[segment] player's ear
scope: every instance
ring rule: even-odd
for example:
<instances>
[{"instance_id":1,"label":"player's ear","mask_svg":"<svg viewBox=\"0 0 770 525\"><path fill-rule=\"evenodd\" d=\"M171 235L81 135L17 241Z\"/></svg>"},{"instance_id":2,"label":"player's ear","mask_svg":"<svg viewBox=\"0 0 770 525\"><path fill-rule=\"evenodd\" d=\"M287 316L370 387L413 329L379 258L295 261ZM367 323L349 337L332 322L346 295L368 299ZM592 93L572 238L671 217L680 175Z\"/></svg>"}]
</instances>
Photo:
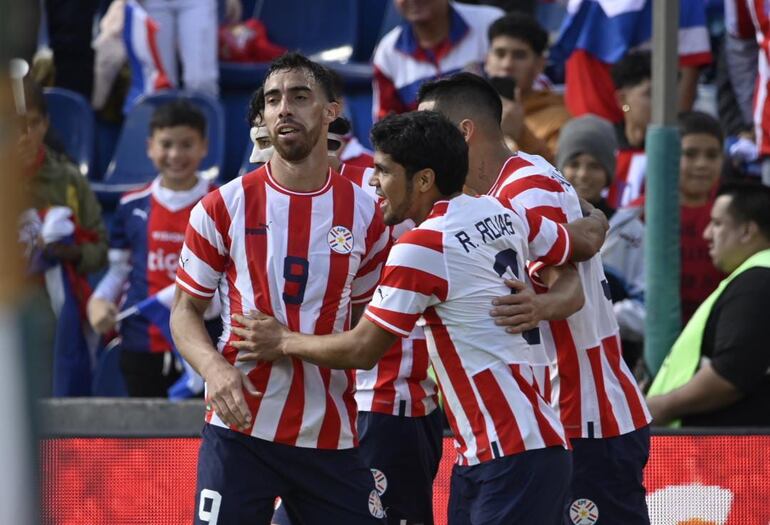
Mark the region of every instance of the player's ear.
<instances>
[{"instance_id":1,"label":"player's ear","mask_svg":"<svg viewBox=\"0 0 770 525\"><path fill-rule=\"evenodd\" d=\"M468 143L473 135L475 131L475 124L472 120L468 119L464 119L457 125L464 138L466 143Z\"/></svg>"},{"instance_id":2,"label":"player's ear","mask_svg":"<svg viewBox=\"0 0 770 525\"><path fill-rule=\"evenodd\" d=\"M416 187L420 193L424 193L430 190L435 184L435 173L431 168L426 168L417 172L416 172L413 178L413 183Z\"/></svg>"},{"instance_id":3,"label":"player's ear","mask_svg":"<svg viewBox=\"0 0 770 525\"><path fill-rule=\"evenodd\" d=\"M341 110L341 107L339 103L335 101L333 101L326 104L324 112L325 123L329 124L338 118Z\"/></svg>"}]
</instances>

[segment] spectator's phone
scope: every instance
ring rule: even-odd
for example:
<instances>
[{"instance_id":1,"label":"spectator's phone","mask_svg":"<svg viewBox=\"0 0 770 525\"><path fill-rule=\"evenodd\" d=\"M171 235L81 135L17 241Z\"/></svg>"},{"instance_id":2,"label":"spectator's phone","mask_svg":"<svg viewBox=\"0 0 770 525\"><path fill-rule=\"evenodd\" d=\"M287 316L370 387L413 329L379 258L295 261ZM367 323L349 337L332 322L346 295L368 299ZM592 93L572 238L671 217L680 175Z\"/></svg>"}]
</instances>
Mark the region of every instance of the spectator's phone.
<instances>
[{"instance_id":1,"label":"spectator's phone","mask_svg":"<svg viewBox=\"0 0 770 525\"><path fill-rule=\"evenodd\" d=\"M495 89L499 95L510 100L514 100L515 98L516 80L510 77L492 77L488 79L490 83Z\"/></svg>"}]
</instances>

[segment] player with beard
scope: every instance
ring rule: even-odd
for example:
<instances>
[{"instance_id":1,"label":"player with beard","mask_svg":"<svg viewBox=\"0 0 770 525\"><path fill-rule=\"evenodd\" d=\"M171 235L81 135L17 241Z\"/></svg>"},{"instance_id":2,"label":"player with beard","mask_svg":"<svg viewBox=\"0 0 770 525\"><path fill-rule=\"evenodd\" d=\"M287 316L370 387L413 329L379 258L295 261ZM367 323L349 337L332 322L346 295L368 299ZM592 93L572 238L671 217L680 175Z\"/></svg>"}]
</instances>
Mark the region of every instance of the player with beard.
<instances>
[{"instance_id":1,"label":"player with beard","mask_svg":"<svg viewBox=\"0 0 770 525\"><path fill-rule=\"evenodd\" d=\"M339 114L327 69L293 52L273 61L264 84L264 123L275 151L267 164L209 194L192 210L177 273L177 291L170 324L178 350L206 380L206 419L199 456L195 516L195 524L269 524L276 497L281 497L294 523L313 524L339 523L356 524L381 523L385 514L371 473L361 460L357 446L353 371L333 370L294 359L271 362L239 362L239 327L256 311L274 316L293 331L311 334L328 334L350 328L356 306L368 303L377 284L389 244L389 234L376 203L363 190L329 169L327 153L327 127ZM217 348L212 347L203 325L203 313L218 288L224 329Z\"/></svg>"}]
</instances>

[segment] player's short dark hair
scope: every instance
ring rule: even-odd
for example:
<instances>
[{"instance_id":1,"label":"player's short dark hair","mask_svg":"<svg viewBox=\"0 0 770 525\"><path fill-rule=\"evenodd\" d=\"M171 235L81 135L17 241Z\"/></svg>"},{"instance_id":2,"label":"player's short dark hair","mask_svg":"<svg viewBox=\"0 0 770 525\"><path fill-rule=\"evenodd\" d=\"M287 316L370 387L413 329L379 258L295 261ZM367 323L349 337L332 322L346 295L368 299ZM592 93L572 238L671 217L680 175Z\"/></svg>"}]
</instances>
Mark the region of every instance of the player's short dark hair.
<instances>
[{"instance_id":1,"label":"player's short dark hair","mask_svg":"<svg viewBox=\"0 0 770 525\"><path fill-rule=\"evenodd\" d=\"M425 83L421 87L418 93L419 102L434 102L434 110L440 112L452 121L457 123L466 118L472 119L487 118L493 121L499 125L502 117L502 103L498 94L489 82L477 75L467 72L462 72L451 76Z\"/></svg>"},{"instance_id":2,"label":"player's short dark hair","mask_svg":"<svg viewBox=\"0 0 770 525\"><path fill-rule=\"evenodd\" d=\"M322 65L313 61L298 53L294 52L290 52L283 55L272 62L265 77L265 81L275 73L281 71L289 71L303 69L309 72L313 78L321 87L329 102L338 100L335 90L334 81L329 69Z\"/></svg>"},{"instance_id":3,"label":"player's short dark hair","mask_svg":"<svg viewBox=\"0 0 770 525\"><path fill-rule=\"evenodd\" d=\"M718 120L710 115L699 111L684 112L679 114L678 121L679 132L681 137L692 134L706 134L711 135L716 138L721 146L723 145L724 137L722 129Z\"/></svg>"},{"instance_id":4,"label":"player's short dark hair","mask_svg":"<svg viewBox=\"0 0 770 525\"><path fill-rule=\"evenodd\" d=\"M158 106L154 111L150 120L150 134L159 129L181 126L189 127L195 130L200 134L202 138L206 138L206 131L207 123L203 112L192 103L184 99L180 99Z\"/></svg>"},{"instance_id":5,"label":"player's short dark hair","mask_svg":"<svg viewBox=\"0 0 770 525\"><path fill-rule=\"evenodd\" d=\"M25 102L26 108L36 110L44 117L48 117L48 109L46 100L41 87L37 82L28 76L23 79L23 87L25 98Z\"/></svg>"},{"instance_id":6,"label":"player's short dark hair","mask_svg":"<svg viewBox=\"0 0 770 525\"><path fill-rule=\"evenodd\" d=\"M422 111L388 116L374 125L371 131L372 143L376 150L391 156L394 161L404 167L409 181L417 171L430 168L436 175L436 185L442 195L447 196L462 191L468 169L468 148L460 131L445 116L433 111Z\"/></svg>"},{"instance_id":7,"label":"player's short dark hair","mask_svg":"<svg viewBox=\"0 0 770 525\"><path fill-rule=\"evenodd\" d=\"M546 50L548 43L548 34L534 17L526 13L520 12L512 12L498 19L491 24L488 30L488 38L490 45L496 37L503 36L517 39L527 43L537 55L542 55Z\"/></svg>"},{"instance_id":8,"label":"player's short dark hair","mask_svg":"<svg viewBox=\"0 0 770 525\"><path fill-rule=\"evenodd\" d=\"M644 81L651 78L651 55L649 51L634 51L627 54L611 68L611 75L616 89L621 89L627 87L632 87L640 84Z\"/></svg>"},{"instance_id":9,"label":"player's short dark hair","mask_svg":"<svg viewBox=\"0 0 770 525\"><path fill-rule=\"evenodd\" d=\"M755 222L766 241L770 241L770 187L754 182L732 182L722 186L719 192L719 196L730 196L731 200L727 211L739 223Z\"/></svg>"},{"instance_id":10,"label":"player's short dark hair","mask_svg":"<svg viewBox=\"0 0 770 525\"><path fill-rule=\"evenodd\" d=\"M250 99L247 117L249 126L254 126L255 120L258 118L262 119L263 115L265 102L264 99L264 90L262 85L255 90Z\"/></svg>"}]
</instances>

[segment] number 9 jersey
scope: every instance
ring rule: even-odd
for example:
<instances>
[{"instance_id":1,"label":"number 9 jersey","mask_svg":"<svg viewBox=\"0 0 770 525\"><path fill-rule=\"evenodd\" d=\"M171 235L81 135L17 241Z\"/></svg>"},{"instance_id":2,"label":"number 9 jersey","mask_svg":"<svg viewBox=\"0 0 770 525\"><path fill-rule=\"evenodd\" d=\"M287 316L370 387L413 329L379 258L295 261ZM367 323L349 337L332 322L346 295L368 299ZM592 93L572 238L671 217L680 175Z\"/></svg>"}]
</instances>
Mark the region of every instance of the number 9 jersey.
<instances>
[{"instance_id":1,"label":"number 9 jersey","mask_svg":"<svg viewBox=\"0 0 770 525\"><path fill-rule=\"evenodd\" d=\"M295 332L322 335L350 329L351 304L368 303L377 284L389 247L389 233L376 204L366 192L331 170L325 186L315 192L301 193L284 188L271 176L269 163L259 169L227 184L205 197L192 211L177 273L177 286L194 297L210 299L218 287L222 303L223 332L218 347L227 360L246 373L263 397L248 397L253 425L246 433L264 440L301 447L332 449L350 448L357 445L353 371L331 370L295 359L284 359L271 363L235 363L238 351L229 344L240 339L230 331L231 315L258 311L274 317ZM208 412L206 418L209 423L225 427L214 412Z\"/></svg>"},{"instance_id":2,"label":"number 9 jersey","mask_svg":"<svg viewBox=\"0 0 770 525\"><path fill-rule=\"evenodd\" d=\"M561 265L570 258L569 236L564 227L531 212L515 213L494 198L461 195L450 200L436 203L429 217L416 228L404 234L392 248L380 284L365 314L366 318L384 329L402 337L407 337L416 323L423 324L431 360L445 400L445 410L455 436L459 465L472 465L521 452L553 446L566 446L562 426L556 413L539 394L530 365L548 361L535 333L510 335L488 314L494 298L511 293L502 279L513 278L527 282L525 261L530 260L547 265Z\"/></svg>"}]
</instances>

